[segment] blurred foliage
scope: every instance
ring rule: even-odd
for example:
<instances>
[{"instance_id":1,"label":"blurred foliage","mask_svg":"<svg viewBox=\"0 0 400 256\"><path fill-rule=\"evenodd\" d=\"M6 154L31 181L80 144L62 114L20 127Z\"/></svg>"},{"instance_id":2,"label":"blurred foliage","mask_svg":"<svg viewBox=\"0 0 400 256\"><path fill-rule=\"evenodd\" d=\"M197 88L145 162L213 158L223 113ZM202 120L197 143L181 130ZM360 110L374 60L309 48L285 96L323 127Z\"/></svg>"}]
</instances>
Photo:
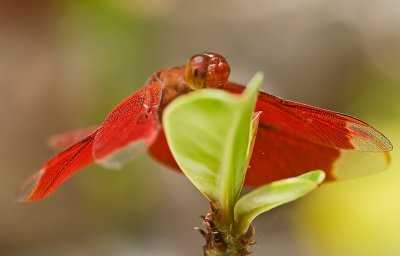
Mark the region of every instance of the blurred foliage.
<instances>
[{"instance_id":1,"label":"blurred foliage","mask_svg":"<svg viewBox=\"0 0 400 256\"><path fill-rule=\"evenodd\" d=\"M383 73L376 70L367 70L361 74L355 82L358 86L354 88L350 94L352 96L343 96L347 99L344 104L347 109L349 109L355 113L360 113L360 118L373 121L384 122L388 120L392 120L396 122L400 116L400 102L398 98L400 94L400 67L398 76L388 76Z\"/></svg>"},{"instance_id":2,"label":"blurred foliage","mask_svg":"<svg viewBox=\"0 0 400 256\"><path fill-rule=\"evenodd\" d=\"M317 250L313 255L378 255L400 255L400 249L398 245L398 236L400 229L400 223L398 219L400 215L400 206L396 197L400 192L400 178L399 174L400 166L400 150L396 147L392 155L392 164L387 172L361 179L332 184L321 187L320 191L306 198L298 208L295 221L299 227L298 232L308 239L308 245ZM387 135L391 138L394 145L400 145L400 137L398 132L400 128L400 122L396 121L381 126L387 130Z\"/></svg>"},{"instance_id":3,"label":"blurred foliage","mask_svg":"<svg viewBox=\"0 0 400 256\"><path fill-rule=\"evenodd\" d=\"M97 105L96 120L102 120L107 112L119 101L143 85L148 76L156 69L157 57L156 52L150 49L155 47L154 25L151 20L141 16L139 11L131 10L127 13L123 8L110 1L76 1L62 2L64 14L59 24L59 39L66 53L75 57L78 65L86 63L85 69L91 77L90 83L94 84L97 92L93 95L105 103Z\"/></svg>"}]
</instances>

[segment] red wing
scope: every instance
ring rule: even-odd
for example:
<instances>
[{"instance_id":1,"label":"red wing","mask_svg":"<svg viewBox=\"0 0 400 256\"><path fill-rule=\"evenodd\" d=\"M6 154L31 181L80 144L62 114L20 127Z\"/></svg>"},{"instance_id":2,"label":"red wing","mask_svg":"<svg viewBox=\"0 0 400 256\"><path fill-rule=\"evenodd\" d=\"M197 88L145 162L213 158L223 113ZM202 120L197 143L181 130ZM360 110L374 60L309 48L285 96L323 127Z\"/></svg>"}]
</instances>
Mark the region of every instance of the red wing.
<instances>
[{"instance_id":1,"label":"red wing","mask_svg":"<svg viewBox=\"0 0 400 256\"><path fill-rule=\"evenodd\" d=\"M52 149L59 151L63 150L78 142L95 131L98 127L99 126L91 126L89 127L81 128L70 131L65 132L53 135L47 141L48 146Z\"/></svg>"},{"instance_id":2,"label":"red wing","mask_svg":"<svg viewBox=\"0 0 400 256\"><path fill-rule=\"evenodd\" d=\"M149 148L149 152L152 157L161 163L175 170L181 171L173 156L169 148L164 131L164 129L161 129L158 134L158 135L153 143Z\"/></svg>"},{"instance_id":3,"label":"red wing","mask_svg":"<svg viewBox=\"0 0 400 256\"><path fill-rule=\"evenodd\" d=\"M260 124L264 129L275 130L286 133L288 136L302 138L323 146L338 149L351 149L360 151L375 152L386 152L392 150L392 146L388 139L373 127L355 118L335 112L291 101L285 100L261 91L256 106L256 111L263 111L261 117ZM245 86L229 81L223 89L236 93L242 92Z\"/></svg>"},{"instance_id":4,"label":"red wing","mask_svg":"<svg viewBox=\"0 0 400 256\"><path fill-rule=\"evenodd\" d=\"M112 111L100 127L92 133L49 160L43 164L42 168L31 176L22 186L17 195L17 201L32 201L42 199L50 194L63 182L69 177L76 172L94 161L102 163L109 166L111 165L115 167L128 157L127 152L132 153L133 145L136 150L145 148L141 142L145 142L146 146L152 143L156 136L160 127L157 110L161 97L161 89L158 81L151 81L150 84L142 88L120 104ZM64 138L72 138L68 143L77 139L73 133L65 134ZM63 139L63 135L59 138Z\"/></svg>"},{"instance_id":5,"label":"red wing","mask_svg":"<svg viewBox=\"0 0 400 256\"><path fill-rule=\"evenodd\" d=\"M158 110L161 99L161 86L157 80L150 80L149 84L142 88L120 104L111 112L100 127L94 140L93 153L96 162L110 168L118 168L126 161L131 158L136 154L146 149L155 139L161 126L158 116Z\"/></svg>"},{"instance_id":6,"label":"red wing","mask_svg":"<svg viewBox=\"0 0 400 256\"><path fill-rule=\"evenodd\" d=\"M42 199L50 194L63 182L73 174L82 168L93 162L92 150L94 138L96 135L96 131L52 158L42 165L41 169L28 178L17 193L17 200L22 202L25 201L32 201Z\"/></svg>"},{"instance_id":7,"label":"red wing","mask_svg":"<svg viewBox=\"0 0 400 256\"><path fill-rule=\"evenodd\" d=\"M271 181L299 175L308 171L320 169L325 171L327 175L327 180L344 179L365 175L383 170L388 165L390 158L387 152L393 149L388 139L373 127L353 117L307 105L282 99L261 91L256 104L256 111L262 111L256 140L246 179L246 185L261 185ZM243 90L244 86L229 81L224 89L237 93Z\"/></svg>"},{"instance_id":8,"label":"red wing","mask_svg":"<svg viewBox=\"0 0 400 256\"><path fill-rule=\"evenodd\" d=\"M255 111L261 111L261 113L257 135L245 182L246 185L255 186L262 185L280 179L296 176L308 171L320 169L326 172L328 181L338 178L343 179L360 176L380 171L386 167L390 158L387 152L393 148L390 142L378 131L364 122L342 114L290 101L284 100L260 91ZM154 158L175 169L179 169L167 145L163 130L149 149ZM225 90L235 93L241 93L245 87L235 83L230 82L225 85Z\"/></svg>"}]
</instances>

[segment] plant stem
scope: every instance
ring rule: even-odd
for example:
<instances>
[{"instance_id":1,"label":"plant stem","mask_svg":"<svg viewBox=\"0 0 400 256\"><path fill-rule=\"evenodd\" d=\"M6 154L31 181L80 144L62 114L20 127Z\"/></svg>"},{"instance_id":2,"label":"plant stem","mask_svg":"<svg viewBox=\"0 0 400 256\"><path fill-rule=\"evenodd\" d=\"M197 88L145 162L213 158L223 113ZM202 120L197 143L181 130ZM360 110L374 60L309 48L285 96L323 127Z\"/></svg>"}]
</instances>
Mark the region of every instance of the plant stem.
<instances>
[{"instance_id":1,"label":"plant stem","mask_svg":"<svg viewBox=\"0 0 400 256\"><path fill-rule=\"evenodd\" d=\"M198 229L203 236L205 237L206 243L203 247L204 256L244 256L250 254L248 248L256 242L253 240L254 234L254 229L251 225L245 235L237 235L232 231L235 230L231 227L222 227L218 225L215 221L217 220L215 212L212 210L210 210L207 215L202 217L203 219L203 224L205 225L206 231Z\"/></svg>"}]
</instances>

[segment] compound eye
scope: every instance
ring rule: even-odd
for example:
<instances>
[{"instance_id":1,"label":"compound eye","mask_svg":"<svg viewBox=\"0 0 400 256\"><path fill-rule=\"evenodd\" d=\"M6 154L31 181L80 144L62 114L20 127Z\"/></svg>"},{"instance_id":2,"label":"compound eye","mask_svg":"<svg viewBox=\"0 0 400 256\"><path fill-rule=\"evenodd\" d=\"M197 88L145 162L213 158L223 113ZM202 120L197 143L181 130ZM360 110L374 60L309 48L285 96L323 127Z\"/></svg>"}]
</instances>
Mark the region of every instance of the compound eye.
<instances>
[{"instance_id":1,"label":"compound eye","mask_svg":"<svg viewBox=\"0 0 400 256\"><path fill-rule=\"evenodd\" d=\"M221 56L216 56L211 60L211 64L208 67L206 86L212 88L218 88L220 87L227 82L230 74L230 67L226 60L226 59Z\"/></svg>"},{"instance_id":2,"label":"compound eye","mask_svg":"<svg viewBox=\"0 0 400 256\"><path fill-rule=\"evenodd\" d=\"M207 72L210 61L210 57L204 54L199 54L191 57L187 63L185 67L185 80L189 87L194 90L197 90L205 87L206 84Z\"/></svg>"}]
</instances>

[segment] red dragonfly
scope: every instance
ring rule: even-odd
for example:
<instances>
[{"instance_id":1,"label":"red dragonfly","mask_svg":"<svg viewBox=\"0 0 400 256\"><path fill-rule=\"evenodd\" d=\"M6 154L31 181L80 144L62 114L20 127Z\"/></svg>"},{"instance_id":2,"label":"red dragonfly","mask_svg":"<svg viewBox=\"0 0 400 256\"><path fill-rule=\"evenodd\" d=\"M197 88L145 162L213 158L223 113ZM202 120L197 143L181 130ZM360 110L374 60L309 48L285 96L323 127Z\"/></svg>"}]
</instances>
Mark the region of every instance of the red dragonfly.
<instances>
[{"instance_id":1,"label":"red dragonfly","mask_svg":"<svg viewBox=\"0 0 400 256\"><path fill-rule=\"evenodd\" d=\"M41 199L52 193L58 186L72 175L93 162L112 168L118 168L127 160L147 149L154 158L173 169L180 170L168 147L162 125L162 114L166 106L177 97L195 90L206 88L216 88L239 94L244 90L245 86L228 80L230 72L230 67L225 58L217 53L204 52L191 57L185 66L174 67L161 70L152 75L144 86L113 109L102 124L98 127L87 128L65 133L51 138L51 144L55 147L68 147L44 163L22 186L17 195L17 201L32 201ZM281 179L296 176L309 171L318 169L326 171L327 181L350 178L383 170L391 160L388 151L392 150L392 145L386 137L374 128L364 122L350 116L283 99L261 91L258 97L255 110L262 112L259 122L259 126L245 182L246 186L257 186Z\"/></svg>"}]
</instances>

